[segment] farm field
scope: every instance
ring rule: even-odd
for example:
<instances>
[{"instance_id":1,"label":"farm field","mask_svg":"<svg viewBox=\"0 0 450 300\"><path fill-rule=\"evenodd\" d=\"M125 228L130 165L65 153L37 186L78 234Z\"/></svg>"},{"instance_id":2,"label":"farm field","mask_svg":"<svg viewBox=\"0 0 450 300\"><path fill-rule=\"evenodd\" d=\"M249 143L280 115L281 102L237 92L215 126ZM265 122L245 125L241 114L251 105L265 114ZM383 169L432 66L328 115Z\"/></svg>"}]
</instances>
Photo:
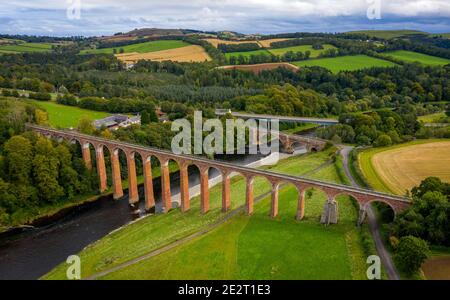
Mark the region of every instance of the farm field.
<instances>
[{"instance_id":1,"label":"farm field","mask_svg":"<svg viewBox=\"0 0 450 300\"><path fill-rule=\"evenodd\" d=\"M61 128L65 128L76 127L80 119L84 118L88 118L94 120L103 118L111 114L104 112L93 111L70 106L62 105L54 102L48 101L27 100L43 108L47 111L50 125L54 127Z\"/></svg>"},{"instance_id":2,"label":"farm field","mask_svg":"<svg viewBox=\"0 0 450 300\"><path fill-rule=\"evenodd\" d=\"M261 50L248 51L240 52L236 52L226 53L224 54L227 59L228 59L232 57L237 57L241 56L241 55L245 57L249 57L253 55L258 55L262 54L271 55L271 54L268 50L264 49L259 49Z\"/></svg>"},{"instance_id":3,"label":"farm field","mask_svg":"<svg viewBox=\"0 0 450 300\"><path fill-rule=\"evenodd\" d=\"M375 148L364 151L359 154L359 163L361 171L371 187L380 191L389 192L400 195L404 195L406 191L419 184L425 177L435 176L446 182L450 182L450 150L450 140L421 140L385 148Z\"/></svg>"},{"instance_id":4,"label":"farm field","mask_svg":"<svg viewBox=\"0 0 450 300\"><path fill-rule=\"evenodd\" d=\"M255 206L255 214L250 217L239 214L201 237L193 240L170 251L140 263L138 269L132 266L121 271L126 273L111 273L111 277L134 278L192 278L249 278L253 275L257 278L356 278L361 279L365 278L365 259L359 240L359 230L353 225L358 213L348 197L339 198L341 215L341 221L337 226L324 227L317 222L326 196L316 190L306 201L306 219L299 222L294 220L297 195L295 188L288 186L280 190L280 216L274 220L268 217L270 194ZM80 255L83 262L82 277L85 278L155 250L200 230L223 219L225 215L221 213L221 184L210 188L210 211L203 216L199 211L199 197L194 197L191 201L191 210L182 214L179 209L171 210L167 215L155 215L144 218L107 236L83 250ZM312 171L329 160L329 155L336 150L332 149L327 151L280 160L278 165L264 168L277 172L299 175ZM245 203L245 180L239 176L231 179L231 198L232 210L239 207ZM256 178L254 184L255 198L270 191L270 184L261 178ZM66 270L63 263L44 277L44 279L64 279ZM263 269L256 268L262 260L269 260ZM154 262L165 262L155 267ZM296 264L288 263L292 257ZM332 173L328 178L337 178Z\"/></svg>"},{"instance_id":5,"label":"farm field","mask_svg":"<svg viewBox=\"0 0 450 300\"><path fill-rule=\"evenodd\" d=\"M384 60L371 57L364 55L356 55L354 56L345 56L330 58L324 58L308 60L304 61L294 62L292 63L300 67L308 67L317 66L329 69L332 73L337 73L341 71L351 71L358 70L366 68L375 67L391 67L396 65L391 62Z\"/></svg>"},{"instance_id":6,"label":"farm field","mask_svg":"<svg viewBox=\"0 0 450 300\"><path fill-rule=\"evenodd\" d=\"M87 49L80 52L82 54L113 54L115 48L118 54L120 49L123 49L124 53L144 53L174 49L191 45L183 41L177 40L160 40L158 41L153 41L135 44L119 47L106 48L98 49Z\"/></svg>"},{"instance_id":7,"label":"farm field","mask_svg":"<svg viewBox=\"0 0 450 300\"><path fill-rule=\"evenodd\" d=\"M450 64L450 60L448 59L438 57L410 51L398 50L399 51L394 51L383 53L386 55L402 60L406 62L417 62L428 65L443 65Z\"/></svg>"},{"instance_id":8,"label":"farm field","mask_svg":"<svg viewBox=\"0 0 450 300\"><path fill-rule=\"evenodd\" d=\"M166 61L169 60L177 62L201 62L210 61L211 59L204 49L200 46L196 45L192 45L188 46L172 49L143 53L138 53L134 52L121 54L117 54L116 57L122 61L126 63L135 63L140 60Z\"/></svg>"},{"instance_id":9,"label":"farm field","mask_svg":"<svg viewBox=\"0 0 450 300\"><path fill-rule=\"evenodd\" d=\"M324 44L323 47L325 49L316 50L312 48L312 45L302 45L283 48L277 48L269 49L268 51L275 55L280 55L280 56L290 51L295 52L303 52L310 51L310 57L313 58L318 57L319 54L326 50L331 49L335 49L337 48L333 46L328 44Z\"/></svg>"},{"instance_id":10,"label":"farm field","mask_svg":"<svg viewBox=\"0 0 450 300\"><path fill-rule=\"evenodd\" d=\"M425 263L422 267L423 273L424 271L425 277L429 280L450 280L450 256L445 256L443 257L434 257L426 262Z\"/></svg>"},{"instance_id":11,"label":"farm field","mask_svg":"<svg viewBox=\"0 0 450 300\"><path fill-rule=\"evenodd\" d=\"M450 248L441 247L437 247L437 249L432 249L432 254L430 258L422 265L422 270L427 280L450 280Z\"/></svg>"},{"instance_id":12,"label":"farm field","mask_svg":"<svg viewBox=\"0 0 450 300\"><path fill-rule=\"evenodd\" d=\"M235 44L252 43L259 43L256 41L233 41L225 40L214 38L210 38L206 39L203 39L212 45L216 48L217 48L219 44L227 44L227 45L231 44Z\"/></svg>"},{"instance_id":13,"label":"farm field","mask_svg":"<svg viewBox=\"0 0 450 300\"><path fill-rule=\"evenodd\" d=\"M260 47L266 48L270 48L272 43L277 42L288 40L290 39L288 38L274 38L276 39L259 40L258 43L262 46Z\"/></svg>"},{"instance_id":14,"label":"farm field","mask_svg":"<svg viewBox=\"0 0 450 300\"><path fill-rule=\"evenodd\" d=\"M296 72L300 69L296 66L288 63L261 63L263 64L245 65L231 65L218 67L219 69L228 70L234 69L253 72L257 74L263 71L268 70L272 70L281 67L286 68L295 72Z\"/></svg>"},{"instance_id":15,"label":"farm field","mask_svg":"<svg viewBox=\"0 0 450 300\"><path fill-rule=\"evenodd\" d=\"M46 43L29 43L23 42L25 43L15 44L0 44L0 53L14 53L33 52L41 52L50 51L52 47L52 44Z\"/></svg>"}]
</instances>

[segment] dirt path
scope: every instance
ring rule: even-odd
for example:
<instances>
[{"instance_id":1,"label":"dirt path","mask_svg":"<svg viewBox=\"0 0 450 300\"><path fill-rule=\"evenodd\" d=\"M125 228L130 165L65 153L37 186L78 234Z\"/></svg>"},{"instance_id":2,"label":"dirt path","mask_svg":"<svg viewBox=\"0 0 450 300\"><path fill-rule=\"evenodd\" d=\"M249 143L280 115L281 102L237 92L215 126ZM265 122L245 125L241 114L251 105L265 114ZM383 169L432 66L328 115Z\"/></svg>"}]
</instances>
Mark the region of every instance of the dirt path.
<instances>
[{"instance_id":1,"label":"dirt path","mask_svg":"<svg viewBox=\"0 0 450 300\"><path fill-rule=\"evenodd\" d=\"M368 219L369 229L374 239L376 249L385 269L389 279L392 280L400 280L400 278L394 264L393 263L389 253L386 248L382 240L380 232L378 223L374 211L370 205L367 210L367 215ZM340 152L342 156L343 160L344 172L351 182L352 186L356 187L360 187L352 175L349 168L349 153L352 151L353 147L349 146L342 146Z\"/></svg>"}]
</instances>

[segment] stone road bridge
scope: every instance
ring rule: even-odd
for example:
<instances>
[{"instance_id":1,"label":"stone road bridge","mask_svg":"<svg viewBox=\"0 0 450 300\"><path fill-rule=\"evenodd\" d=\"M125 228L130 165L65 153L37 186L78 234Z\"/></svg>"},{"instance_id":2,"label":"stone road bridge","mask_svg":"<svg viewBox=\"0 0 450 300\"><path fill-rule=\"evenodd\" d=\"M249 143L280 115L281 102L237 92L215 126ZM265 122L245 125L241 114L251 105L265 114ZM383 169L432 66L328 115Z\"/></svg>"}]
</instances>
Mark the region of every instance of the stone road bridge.
<instances>
[{"instance_id":1,"label":"stone road bridge","mask_svg":"<svg viewBox=\"0 0 450 300\"><path fill-rule=\"evenodd\" d=\"M235 172L240 174L246 179L246 214L252 214L254 201L253 184L255 178L262 177L268 180L272 186L271 209L271 216L276 217L278 213L278 197L280 185L285 184L291 184L298 189L298 200L296 218L302 219L305 212L305 190L312 188L323 191L328 197L328 201L325 206L336 203L335 198L339 195L348 195L353 197L359 204L360 209L359 224L364 220L366 209L371 202L383 202L390 206L396 214L408 207L410 203L409 199L368 190L276 173L264 170L260 170L190 155L177 155L169 151L127 143L115 140L110 140L66 130L58 130L27 124L26 128L41 135L61 141L65 140L72 143L77 142L81 145L83 159L87 167L92 169L90 145L95 149L96 161L96 167L99 178L100 192L107 190L107 178L104 154L105 149L109 151L111 159L112 179L114 198L118 199L123 197L122 183L120 174L119 149L125 153L127 160L129 191L129 200L131 204L137 203L139 199L135 162L135 156L140 155L143 163L144 183L146 210L155 206L155 200L153 191L152 172L150 158L154 157L159 160L161 168L162 200L165 213L172 208L170 182L169 161L173 160L178 164L180 172L180 187L181 201L180 205L183 212L190 209L190 201L188 181L188 166L194 165L200 170L200 183L201 213L207 213L209 209L209 182L208 173L210 168L214 168L220 171L222 175L222 210L226 213L230 208L230 175ZM335 223L336 221L326 219L324 223Z\"/></svg>"}]
</instances>

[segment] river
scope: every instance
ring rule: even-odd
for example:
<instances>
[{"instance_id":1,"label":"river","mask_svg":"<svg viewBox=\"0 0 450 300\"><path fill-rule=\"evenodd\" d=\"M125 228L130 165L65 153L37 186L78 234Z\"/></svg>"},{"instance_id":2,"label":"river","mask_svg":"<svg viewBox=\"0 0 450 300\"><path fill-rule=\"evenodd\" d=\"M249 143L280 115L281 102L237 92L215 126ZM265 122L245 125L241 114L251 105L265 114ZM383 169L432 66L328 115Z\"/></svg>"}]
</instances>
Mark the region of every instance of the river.
<instances>
[{"instance_id":1,"label":"river","mask_svg":"<svg viewBox=\"0 0 450 300\"><path fill-rule=\"evenodd\" d=\"M117 201L113 200L111 196L105 196L96 201L76 208L65 216L51 224L11 235L0 235L0 279L38 279L55 267L66 260L68 256L79 252L88 245L100 239L112 231L119 228L144 215L145 209L143 187L140 186L139 191L140 195L139 210L130 208L127 195ZM250 155L246 156L235 156L225 159L231 163L241 165L247 165L263 159L262 155ZM160 178L155 178L154 183L154 189L156 201L156 214L161 210L161 189ZM199 176L197 168L189 168L189 186L193 187L199 184ZM179 172L170 175L172 195L179 194ZM210 169L209 175L210 179L214 178L220 175L216 169Z\"/></svg>"}]
</instances>

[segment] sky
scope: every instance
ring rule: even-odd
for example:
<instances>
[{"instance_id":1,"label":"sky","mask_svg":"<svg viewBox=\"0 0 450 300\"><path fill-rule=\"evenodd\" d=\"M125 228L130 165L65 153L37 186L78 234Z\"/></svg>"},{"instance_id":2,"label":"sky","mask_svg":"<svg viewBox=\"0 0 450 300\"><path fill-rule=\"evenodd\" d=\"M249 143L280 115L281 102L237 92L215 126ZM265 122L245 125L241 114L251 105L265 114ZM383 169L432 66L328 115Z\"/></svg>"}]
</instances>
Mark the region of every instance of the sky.
<instances>
[{"instance_id":1,"label":"sky","mask_svg":"<svg viewBox=\"0 0 450 300\"><path fill-rule=\"evenodd\" d=\"M291 32L341 32L354 30L381 29L411 29L437 33L450 33L450 0L444 0L162 0L7 0L1 0L0 5L0 34L20 34L62 36L82 35L87 36L109 35L118 32L125 32L138 28L178 28L211 31L230 30L248 34L253 33L265 34Z\"/></svg>"}]
</instances>

